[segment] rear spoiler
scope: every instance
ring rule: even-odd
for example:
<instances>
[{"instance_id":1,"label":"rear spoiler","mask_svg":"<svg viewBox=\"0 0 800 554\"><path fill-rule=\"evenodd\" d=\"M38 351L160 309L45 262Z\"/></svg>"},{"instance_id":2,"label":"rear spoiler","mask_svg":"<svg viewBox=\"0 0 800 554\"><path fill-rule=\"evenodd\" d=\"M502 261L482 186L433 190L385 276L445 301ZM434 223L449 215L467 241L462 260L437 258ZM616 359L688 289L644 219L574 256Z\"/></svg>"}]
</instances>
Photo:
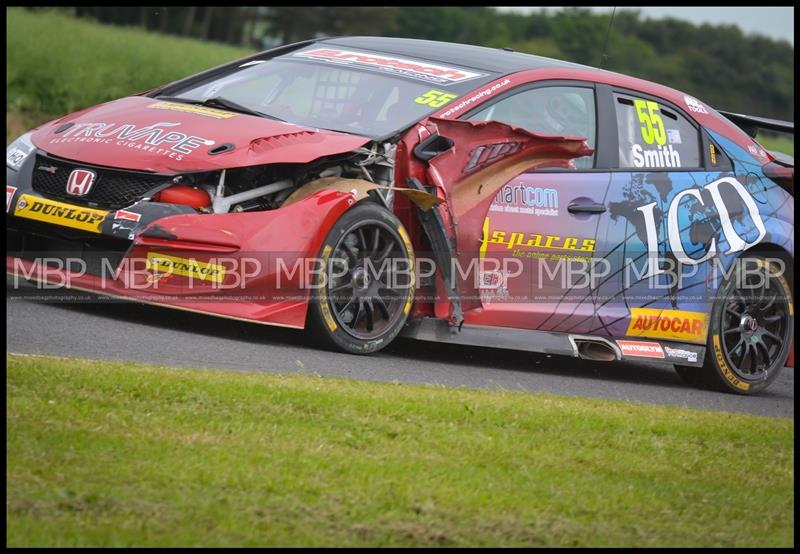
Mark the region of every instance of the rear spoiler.
<instances>
[{"instance_id":1,"label":"rear spoiler","mask_svg":"<svg viewBox=\"0 0 800 554\"><path fill-rule=\"evenodd\" d=\"M752 138L756 137L760 129L771 131L794 134L794 124L791 122L727 112L718 110L718 112L724 116L740 128Z\"/></svg>"}]
</instances>

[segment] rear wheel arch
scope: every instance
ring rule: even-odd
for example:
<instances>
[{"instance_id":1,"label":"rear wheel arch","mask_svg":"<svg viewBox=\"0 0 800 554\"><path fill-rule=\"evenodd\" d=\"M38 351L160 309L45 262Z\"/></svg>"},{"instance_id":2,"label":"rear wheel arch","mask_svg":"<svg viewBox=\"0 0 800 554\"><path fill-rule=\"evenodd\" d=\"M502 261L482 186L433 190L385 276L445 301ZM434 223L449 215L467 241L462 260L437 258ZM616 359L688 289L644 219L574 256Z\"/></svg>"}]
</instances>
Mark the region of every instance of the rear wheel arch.
<instances>
[{"instance_id":1,"label":"rear wheel arch","mask_svg":"<svg viewBox=\"0 0 800 554\"><path fill-rule=\"evenodd\" d=\"M793 272L790 254L776 245L768 243L741 253L732 264L732 271L719 288L711 311L706 356L703 367L696 368L676 365L676 370L683 379L691 385L748 395L757 393L768 387L781 371L789 354L794 329L793 302L793 289L779 265L770 260L779 258L787 272ZM767 271L768 281L750 280L753 276L751 261Z\"/></svg>"},{"instance_id":2,"label":"rear wheel arch","mask_svg":"<svg viewBox=\"0 0 800 554\"><path fill-rule=\"evenodd\" d=\"M769 242L761 242L746 250L740 253L737 259L748 256L761 256L767 258L773 257L782 260L786 273L786 278L789 284L790 290L794 295L794 259L791 253L781 246L777 244Z\"/></svg>"}]
</instances>

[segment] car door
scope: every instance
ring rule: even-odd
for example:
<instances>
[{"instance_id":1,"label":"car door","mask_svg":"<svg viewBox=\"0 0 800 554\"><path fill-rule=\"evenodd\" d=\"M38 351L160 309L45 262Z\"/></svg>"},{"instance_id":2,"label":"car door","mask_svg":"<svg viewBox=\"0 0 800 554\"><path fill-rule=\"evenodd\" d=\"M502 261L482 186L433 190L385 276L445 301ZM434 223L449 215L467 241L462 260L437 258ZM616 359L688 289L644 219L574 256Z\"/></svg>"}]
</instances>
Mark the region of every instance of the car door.
<instances>
[{"instance_id":1,"label":"car door","mask_svg":"<svg viewBox=\"0 0 800 554\"><path fill-rule=\"evenodd\" d=\"M604 247L597 242L599 226L603 213L610 177L606 164L608 158L600 149L593 155L574 159L575 169L540 169L520 173L500 188L485 217L481 253L485 267L496 267L501 269L483 272L481 293L482 309L464 314L467 323L531 329L557 330L583 320L582 328L591 327L596 307L589 288L577 288L573 286L591 265L596 251ZM594 83L579 81L551 81L537 83L510 92L466 115L465 119L476 121L501 121L538 134L585 137L590 148L596 148L598 132L605 133L604 124L598 122Z\"/></svg>"},{"instance_id":2,"label":"car door","mask_svg":"<svg viewBox=\"0 0 800 554\"><path fill-rule=\"evenodd\" d=\"M705 342L713 285L708 281L710 265L716 253L725 243L719 212L720 196L736 196L736 189L725 186L721 192L716 184L721 179L733 175L731 162L694 121L680 109L663 99L624 89L615 89L608 99L617 126L618 162L612 176L607 203L608 214L601 231L608 248L604 256L610 265L610 275L599 285L597 294L605 300L597 307L602 324L588 331L616 336L637 336L701 344ZM741 217L746 217L747 210L740 210Z\"/></svg>"}]
</instances>

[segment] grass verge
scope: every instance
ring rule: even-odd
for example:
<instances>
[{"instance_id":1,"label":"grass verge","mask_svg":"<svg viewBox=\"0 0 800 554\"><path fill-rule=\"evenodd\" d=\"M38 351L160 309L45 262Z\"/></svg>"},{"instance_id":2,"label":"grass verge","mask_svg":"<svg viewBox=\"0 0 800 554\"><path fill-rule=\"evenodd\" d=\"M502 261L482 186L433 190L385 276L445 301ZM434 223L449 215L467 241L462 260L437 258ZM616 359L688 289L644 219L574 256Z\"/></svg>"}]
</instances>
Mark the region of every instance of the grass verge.
<instances>
[{"instance_id":1,"label":"grass verge","mask_svg":"<svg viewBox=\"0 0 800 554\"><path fill-rule=\"evenodd\" d=\"M12 546L347 545L712 546L791 546L793 542L793 420L523 393L375 383L309 376L176 369L137 364L7 355L7 544Z\"/></svg>"},{"instance_id":2,"label":"grass verge","mask_svg":"<svg viewBox=\"0 0 800 554\"><path fill-rule=\"evenodd\" d=\"M146 90L250 54L251 50L227 45L146 32L137 28L104 25L70 16L57 9L32 12L21 8L7 8L7 144L22 132L33 126L90 106ZM25 127L9 130L9 111L15 119L24 119Z\"/></svg>"}]
</instances>

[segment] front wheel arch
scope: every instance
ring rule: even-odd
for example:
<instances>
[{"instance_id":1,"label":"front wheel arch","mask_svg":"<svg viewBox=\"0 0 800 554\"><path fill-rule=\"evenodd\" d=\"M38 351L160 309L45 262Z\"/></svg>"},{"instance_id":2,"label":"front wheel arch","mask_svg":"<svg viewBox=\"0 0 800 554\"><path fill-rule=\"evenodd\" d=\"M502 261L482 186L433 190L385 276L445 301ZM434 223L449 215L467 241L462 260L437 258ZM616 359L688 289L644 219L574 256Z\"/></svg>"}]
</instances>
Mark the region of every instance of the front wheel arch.
<instances>
[{"instance_id":1,"label":"front wheel arch","mask_svg":"<svg viewBox=\"0 0 800 554\"><path fill-rule=\"evenodd\" d=\"M364 199L345 211L330 228L319 250L318 259L324 270L315 275L307 317L307 329L317 337L324 346L353 354L369 354L384 348L398 335L405 323L413 303L415 291L414 250L406 229L394 214L374 201ZM399 287L387 286L395 260L404 261L409 275L399 277ZM365 262L370 259L371 269Z\"/></svg>"}]
</instances>

